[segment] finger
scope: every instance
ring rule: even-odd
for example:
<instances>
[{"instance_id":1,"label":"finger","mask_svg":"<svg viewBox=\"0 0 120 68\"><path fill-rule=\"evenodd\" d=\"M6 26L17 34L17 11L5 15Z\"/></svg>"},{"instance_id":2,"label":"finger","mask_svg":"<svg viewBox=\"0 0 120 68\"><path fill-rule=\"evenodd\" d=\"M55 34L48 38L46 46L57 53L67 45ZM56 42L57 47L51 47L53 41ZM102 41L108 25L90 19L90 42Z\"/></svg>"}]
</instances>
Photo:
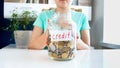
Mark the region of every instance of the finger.
<instances>
[{"instance_id":1,"label":"finger","mask_svg":"<svg viewBox=\"0 0 120 68\"><path fill-rule=\"evenodd\" d=\"M52 20L48 19L48 23L52 22L50 21Z\"/></svg>"},{"instance_id":2,"label":"finger","mask_svg":"<svg viewBox=\"0 0 120 68\"><path fill-rule=\"evenodd\" d=\"M48 19L48 23L51 27L52 25L52 23L50 19Z\"/></svg>"},{"instance_id":3,"label":"finger","mask_svg":"<svg viewBox=\"0 0 120 68\"><path fill-rule=\"evenodd\" d=\"M78 33L76 33L76 38L78 41L79 38Z\"/></svg>"},{"instance_id":4,"label":"finger","mask_svg":"<svg viewBox=\"0 0 120 68\"><path fill-rule=\"evenodd\" d=\"M46 29L51 30L53 26L53 25L50 19L48 19L48 28Z\"/></svg>"}]
</instances>

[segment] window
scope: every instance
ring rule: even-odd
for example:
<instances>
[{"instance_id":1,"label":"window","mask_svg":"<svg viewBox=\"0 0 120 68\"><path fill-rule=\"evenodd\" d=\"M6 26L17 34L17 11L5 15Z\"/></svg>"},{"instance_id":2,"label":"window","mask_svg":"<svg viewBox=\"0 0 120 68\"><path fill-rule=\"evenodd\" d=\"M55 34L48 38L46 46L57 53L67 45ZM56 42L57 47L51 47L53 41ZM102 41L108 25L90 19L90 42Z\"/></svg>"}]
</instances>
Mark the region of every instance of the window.
<instances>
[{"instance_id":1,"label":"window","mask_svg":"<svg viewBox=\"0 0 120 68\"><path fill-rule=\"evenodd\" d=\"M104 32L103 36L104 35L103 41L106 43L116 44L120 44L120 10L119 5L120 7L119 0L104 0L104 30L103 34Z\"/></svg>"}]
</instances>

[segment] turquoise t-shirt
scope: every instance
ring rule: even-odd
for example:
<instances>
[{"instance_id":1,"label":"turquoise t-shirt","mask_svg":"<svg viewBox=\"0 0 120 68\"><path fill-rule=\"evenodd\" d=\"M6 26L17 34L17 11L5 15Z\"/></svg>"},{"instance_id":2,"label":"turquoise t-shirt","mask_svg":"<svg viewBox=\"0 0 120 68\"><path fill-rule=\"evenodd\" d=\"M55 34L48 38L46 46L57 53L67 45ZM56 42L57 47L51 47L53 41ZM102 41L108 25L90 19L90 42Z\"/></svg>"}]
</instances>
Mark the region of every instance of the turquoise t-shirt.
<instances>
[{"instance_id":1,"label":"turquoise t-shirt","mask_svg":"<svg viewBox=\"0 0 120 68\"><path fill-rule=\"evenodd\" d=\"M72 11L72 18L75 23L76 23L77 27L77 32L79 35L80 38L80 32L81 30L85 30L90 29L90 28L87 17L85 16L86 15L80 12ZM36 26L37 26L42 29L44 30L42 31L46 31L46 30L48 26L48 19L52 19L53 16L55 12L55 10L51 10L47 11L44 11L39 14L36 20L33 25Z\"/></svg>"}]
</instances>

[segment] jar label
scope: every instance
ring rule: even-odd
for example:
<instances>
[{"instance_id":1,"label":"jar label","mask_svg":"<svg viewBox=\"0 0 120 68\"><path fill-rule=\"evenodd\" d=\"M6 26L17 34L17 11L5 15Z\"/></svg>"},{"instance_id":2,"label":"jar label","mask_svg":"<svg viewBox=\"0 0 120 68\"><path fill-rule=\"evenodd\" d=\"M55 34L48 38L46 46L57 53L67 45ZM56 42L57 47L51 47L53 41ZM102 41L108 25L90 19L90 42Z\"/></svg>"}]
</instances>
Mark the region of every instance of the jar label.
<instances>
[{"instance_id":1,"label":"jar label","mask_svg":"<svg viewBox=\"0 0 120 68\"><path fill-rule=\"evenodd\" d=\"M56 30L50 30L50 35L51 41L64 41L71 40L72 36L72 31L70 30L60 30L62 31Z\"/></svg>"}]
</instances>

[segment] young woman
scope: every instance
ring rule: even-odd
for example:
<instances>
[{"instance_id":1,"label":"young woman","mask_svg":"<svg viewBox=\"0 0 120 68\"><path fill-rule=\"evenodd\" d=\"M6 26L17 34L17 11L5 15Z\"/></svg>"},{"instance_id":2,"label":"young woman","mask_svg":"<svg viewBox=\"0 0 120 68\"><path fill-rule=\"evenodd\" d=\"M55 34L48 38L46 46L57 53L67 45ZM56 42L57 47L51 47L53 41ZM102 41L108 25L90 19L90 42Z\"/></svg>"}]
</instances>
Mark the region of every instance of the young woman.
<instances>
[{"instance_id":1,"label":"young woman","mask_svg":"<svg viewBox=\"0 0 120 68\"><path fill-rule=\"evenodd\" d=\"M51 19L54 13L60 12L61 13L66 13L70 10L70 6L72 2L72 0L55 0L56 8L57 9L46 11L41 12L40 14L36 20L33 25L34 25L34 27L31 38L30 39L30 43L29 41L28 48L31 49L45 49L43 48L47 46L47 45L46 41L47 43L48 32L47 28L49 27L47 27L48 23L48 19ZM79 12L71 11L72 15L73 22L74 21L77 25L77 32L78 36L76 42L77 44L76 45L78 50L89 49L90 44L90 40L89 29L90 29L88 21L86 17L83 13Z\"/></svg>"}]
</instances>

